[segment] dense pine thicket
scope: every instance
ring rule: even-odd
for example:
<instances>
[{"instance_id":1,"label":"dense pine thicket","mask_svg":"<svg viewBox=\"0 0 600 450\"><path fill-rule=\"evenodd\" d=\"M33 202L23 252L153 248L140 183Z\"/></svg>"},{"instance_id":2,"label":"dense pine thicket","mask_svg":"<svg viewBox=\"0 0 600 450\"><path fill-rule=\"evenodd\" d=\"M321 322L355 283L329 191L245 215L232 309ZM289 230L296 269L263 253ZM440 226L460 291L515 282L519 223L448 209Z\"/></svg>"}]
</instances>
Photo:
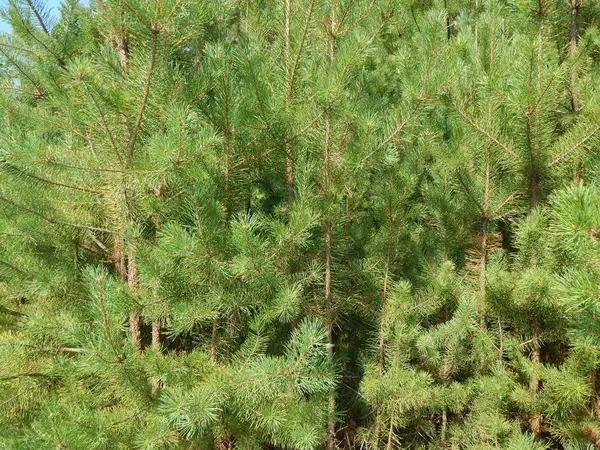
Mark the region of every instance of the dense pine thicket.
<instances>
[{"instance_id":1,"label":"dense pine thicket","mask_svg":"<svg viewBox=\"0 0 600 450\"><path fill-rule=\"evenodd\" d=\"M66 0L56 20L50 20L41 0L8 0L3 11L13 30L0 38L0 449L419 449L600 449L600 5L591 0L97 0L88 5Z\"/></svg>"}]
</instances>

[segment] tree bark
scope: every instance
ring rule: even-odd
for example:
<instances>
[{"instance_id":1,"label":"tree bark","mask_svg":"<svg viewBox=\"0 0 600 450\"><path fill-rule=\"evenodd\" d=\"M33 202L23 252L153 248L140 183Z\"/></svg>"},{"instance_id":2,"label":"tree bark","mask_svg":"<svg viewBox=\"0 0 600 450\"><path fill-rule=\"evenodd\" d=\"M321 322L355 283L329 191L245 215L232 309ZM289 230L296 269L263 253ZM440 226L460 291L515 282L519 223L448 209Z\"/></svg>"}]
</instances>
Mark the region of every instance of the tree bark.
<instances>
[{"instance_id":1,"label":"tree bark","mask_svg":"<svg viewBox=\"0 0 600 450\"><path fill-rule=\"evenodd\" d=\"M574 66L574 62L577 52L578 37L577 22L580 5L580 0L568 0L568 3L571 10L570 25L569 56L571 60L570 76L571 88L571 107L573 112L578 112L580 108L580 104L577 92L577 72Z\"/></svg>"},{"instance_id":2,"label":"tree bark","mask_svg":"<svg viewBox=\"0 0 600 450\"><path fill-rule=\"evenodd\" d=\"M160 353L161 349L161 326L159 320L154 320L152 323L152 347L156 353ZM159 393L159 383L155 380L152 384L152 395L155 396Z\"/></svg>"},{"instance_id":3,"label":"tree bark","mask_svg":"<svg viewBox=\"0 0 600 450\"><path fill-rule=\"evenodd\" d=\"M537 330L534 330L533 343L533 348L531 354L531 360L534 365L534 370L536 370L539 365L541 361L540 356L540 346L539 339L537 334ZM535 411L529 421L531 431L536 437L540 435L541 427L541 417L538 411ZM530 380L529 384L529 388L533 395L537 397L537 392L539 388L539 378L534 374Z\"/></svg>"}]
</instances>

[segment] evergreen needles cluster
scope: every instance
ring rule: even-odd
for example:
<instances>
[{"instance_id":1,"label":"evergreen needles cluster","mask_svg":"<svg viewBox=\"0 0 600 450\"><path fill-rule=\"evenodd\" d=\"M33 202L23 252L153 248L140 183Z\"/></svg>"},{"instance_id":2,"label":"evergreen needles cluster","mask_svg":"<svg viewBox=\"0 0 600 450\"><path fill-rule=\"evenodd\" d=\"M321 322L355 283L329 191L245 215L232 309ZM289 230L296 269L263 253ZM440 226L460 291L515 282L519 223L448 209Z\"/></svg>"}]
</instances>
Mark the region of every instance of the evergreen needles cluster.
<instances>
[{"instance_id":1,"label":"evergreen needles cluster","mask_svg":"<svg viewBox=\"0 0 600 450\"><path fill-rule=\"evenodd\" d=\"M600 448L600 6L596 0L208 0L64 0L58 15L50 14L42 0L6 0L2 14L13 30L0 36L0 450L174 449L239 450L265 449L494 449L524 450Z\"/></svg>"}]
</instances>

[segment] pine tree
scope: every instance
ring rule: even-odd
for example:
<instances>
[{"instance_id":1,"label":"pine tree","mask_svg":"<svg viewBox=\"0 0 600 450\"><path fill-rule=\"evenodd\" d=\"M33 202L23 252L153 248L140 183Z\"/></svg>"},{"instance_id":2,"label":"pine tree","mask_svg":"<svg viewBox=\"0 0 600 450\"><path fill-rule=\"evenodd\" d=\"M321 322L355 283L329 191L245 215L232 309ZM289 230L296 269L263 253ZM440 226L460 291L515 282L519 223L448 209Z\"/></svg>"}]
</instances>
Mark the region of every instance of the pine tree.
<instances>
[{"instance_id":1,"label":"pine tree","mask_svg":"<svg viewBox=\"0 0 600 450\"><path fill-rule=\"evenodd\" d=\"M598 5L582 0L434 0L430 1L352 0L214 1L66 0L54 17L40 0L9 0L2 12L12 30L0 36L0 398L0 447L8 449L342 449L447 448L491 449L591 448L600 442L599 347L597 326L599 187L598 60Z\"/></svg>"}]
</instances>

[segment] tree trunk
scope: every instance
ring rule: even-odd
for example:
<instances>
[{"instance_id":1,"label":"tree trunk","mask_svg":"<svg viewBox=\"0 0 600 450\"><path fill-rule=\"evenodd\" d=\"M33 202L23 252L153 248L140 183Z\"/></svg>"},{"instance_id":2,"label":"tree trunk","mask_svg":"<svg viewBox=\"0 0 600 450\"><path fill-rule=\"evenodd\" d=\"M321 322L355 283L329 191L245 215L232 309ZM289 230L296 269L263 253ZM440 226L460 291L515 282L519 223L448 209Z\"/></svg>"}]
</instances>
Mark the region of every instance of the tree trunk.
<instances>
[{"instance_id":1,"label":"tree trunk","mask_svg":"<svg viewBox=\"0 0 600 450\"><path fill-rule=\"evenodd\" d=\"M284 57L285 61L286 77L286 113L288 122L291 109L292 95L291 50L290 32L291 12L291 0L285 0L285 45L284 49L285 53ZM286 186L288 197L288 203L292 204L294 197L293 164L291 135L288 123L285 139L286 167Z\"/></svg>"},{"instance_id":2,"label":"tree trunk","mask_svg":"<svg viewBox=\"0 0 600 450\"><path fill-rule=\"evenodd\" d=\"M573 112L578 112L580 108L580 104L577 93L577 73L574 65L574 61L576 56L577 50L578 37L577 22L580 5L580 0L568 0L568 3L571 10L570 25L569 56L571 60L570 76L571 88L571 107Z\"/></svg>"},{"instance_id":3,"label":"tree trunk","mask_svg":"<svg viewBox=\"0 0 600 450\"><path fill-rule=\"evenodd\" d=\"M130 333L134 341L134 345L138 352L142 352L141 321L141 316L139 310L136 309L130 313L129 320ZM132 292L136 292L138 281L138 275L135 257L134 241L130 246L128 251L127 266L127 282L129 287Z\"/></svg>"},{"instance_id":4,"label":"tree trunk","mask_svg":"<svg viewBox=\"0 0 600 450\"><path fill-rule=\"evenodd\" d=\"M541 361L540 356L540 345L537 330L534 330L533 343L533 348L531 354L531 360L534 365L534 370L536 370L539 365ZM535 411L529 421L531 431L536 437L540 435L541 427L541 417L539 412ZM539 389L539 378L534 374L531 379L529 383L529 388L533 395L536 396Z\"/></svg>"},{"instance_id":5,"label":"tree trunk","mask_svg":"<svg viewBox=\"0 0 600 450\"><path fill-rule=\"evenodd\" d=\"M222 434L217 437L217 450L233 450L233 441L230 436L229 436L225 434Z\"/></svg>"},{"instance_id":6,"label":"tree trunk","mask_svg":"<svg viewBox=\"0 0 600 450\"><path fill-rule=\"evenodd\" d=\"M334 346L333 337L333 325L334 319L333 314L331 288L332 242L332 224L328 212L324 220L325 242L325 278L324 282L325 296L325 304L328 326L328 350L331 367L333 369ZM329 195L329 187L330 177L329 170L331 143L332 111L330 106L328 106L325 119L325 134L323 158L323 188L326 199ZM336 404L335 395L335 390L332 388L329 394L328 411L328 423L327 450L334 450L336 446L335 423ZM329 26L329 53L331 66L333 64L335 53L335 36L337 24L336 21L336 0L332 0L331 9L331 20Z\"/></svg>"},{"instance_id":7,"label":"tree trunk","mask_svg":"<svg viewBox=\"0 0 600 450\"><path fill-rule=\"evenodd\" d=\"M161 349L161 326L159 320L154 320L152 323L152 347L156 353L160 353ZM159 384L156 380L152 384L152 395L155 396L159 393Z\"/></svg>"}]
</instances>

